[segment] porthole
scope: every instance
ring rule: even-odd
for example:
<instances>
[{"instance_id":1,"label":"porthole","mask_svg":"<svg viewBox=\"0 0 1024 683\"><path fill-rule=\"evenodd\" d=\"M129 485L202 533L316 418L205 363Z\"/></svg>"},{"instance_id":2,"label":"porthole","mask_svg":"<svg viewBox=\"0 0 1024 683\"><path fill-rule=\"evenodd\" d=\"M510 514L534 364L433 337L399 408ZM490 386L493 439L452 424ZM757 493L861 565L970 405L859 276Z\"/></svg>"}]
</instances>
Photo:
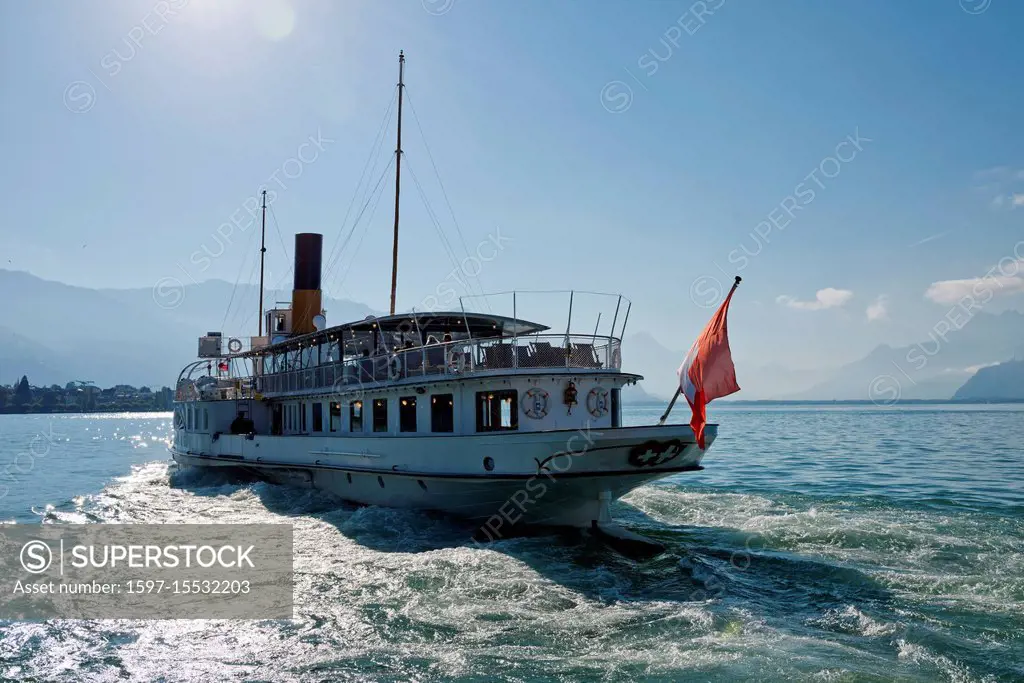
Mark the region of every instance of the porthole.
<instances>
[{"instance_id":1,"label":"porthole","mask_svg":"<svg viewBox=\"0 0 1024 683\"><path fill-rule=\"evenodd\" d=\"M483 461L483 465L486 471L493 471L494 467L494 462L493 458L489 457L485 457Z\"/></svg>"}]
</instances>

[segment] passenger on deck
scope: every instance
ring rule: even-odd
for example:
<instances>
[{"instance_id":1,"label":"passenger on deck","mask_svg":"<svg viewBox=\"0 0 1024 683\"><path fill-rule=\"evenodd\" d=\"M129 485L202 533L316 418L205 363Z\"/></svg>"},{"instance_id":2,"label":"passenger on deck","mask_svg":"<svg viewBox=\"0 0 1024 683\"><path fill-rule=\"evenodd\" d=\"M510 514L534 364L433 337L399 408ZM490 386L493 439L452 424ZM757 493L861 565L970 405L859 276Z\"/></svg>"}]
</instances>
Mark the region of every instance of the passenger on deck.
<instances>
[{"instance_id":1,"label":"passenger on deck","mask_svg":"<svg viewBox=\"0 0 1024 683\"><path fill-rule=\"evenodd\" d=\"M443 343L448 343L452 342L452 337L450 333L448 332L447 331L444 335L443 339Z\"/></svg>"},{"instance_id":2,"label":"passenger on deck","mask_svg":"<svg viewBox=\"0 0 1024 683\"><path fill-rule=\"evenodd\" d=\"M232 434L247 434L255 432L254 422L243 413L238 413L236 417L232 422L230 426L230 430Z\"/></svg>"}]
</instances>

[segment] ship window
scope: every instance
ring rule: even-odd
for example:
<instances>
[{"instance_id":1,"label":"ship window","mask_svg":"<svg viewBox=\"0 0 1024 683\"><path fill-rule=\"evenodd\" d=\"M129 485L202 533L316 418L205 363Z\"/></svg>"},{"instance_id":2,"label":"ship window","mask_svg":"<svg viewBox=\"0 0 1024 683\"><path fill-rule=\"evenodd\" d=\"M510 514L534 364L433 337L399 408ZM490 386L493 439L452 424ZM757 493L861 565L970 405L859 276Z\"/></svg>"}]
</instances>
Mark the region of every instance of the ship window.
<instances>
[{"instance_id":1,"label":"ship window","mask_svg":"<svg viewBox=\"0 0 1024 683\"><path fill-rule=\"evenodd\" d=\"M283 431L283 408L280 403L272 405L272 420L271 433L275 435L280 435Z\"/></svg>"},{"instance_id":2,"label":"ship window","mask_svg":"<svg viewBox=\"0 0 1024 683\"><path fill-rule=\"evenodd\" d=\"M298 405L299 415L299 432L305 433L307 429L307 423L306 412L304 403L300 402Z\"/></svg>"},{"instance_id":3,"label":"ship window","mask_svg":"<svg viewBox=\"0 0 1024 683\"><path fill-rule=\"evenodd\" d=\"M388 431L387 407L387 399L373 399L373 432L384 432Z\"/></svg>"},{"instance_id":4,"label":"ship window","mask_svg":"<svg viewBox=\"0 0 1024 683\"><path fill-rule=\"evenodd\" d=\"M186 416L187 418L186 423L186 427L190 432L193 428L193 410L191 405L186 406Z\"/></svg>"},{"instance_id":5,"label":"ship window","mask_svg":"<svg viewBox=\"0 0 1024 683\"><path fill-rule=\"evenodd\" d=\"M400 432L413 432L417 431L417 404L415 395L408 397L401 397L399 401Z\"/></svg>"},{"instance_id":6,"label":"ship window","mask_svg":"<svg viewBox=\"0 0 1024 683\"><path fill-rule=\"evenodd\" d=\"M278 314L276 317L276 332L285 332L285 316L282 314Z\"/></svg>"},{"instance_id":7,"label":"ship window","mask_svg":"<svg viewBox=\"0 0 1024 683\"><path fill-rule=\"evenodd\" d=\"M363 414L363 406L362 401L355 401L350 404L350 431L355 432L362 432L363 430L362 422Z\"/></svg>"},{"instance_id":8,"label":"ship window","mask_svg":"<svg viewBox=\"0 0 1024 683\"><path fill-rule=\"evenodd\" d=\"M209 430L209 414L208 409L204 408L203 411L203 429L207 431Z\"/></svg>"},{"instance_id":9,"label":"ship window","mask_svg":"<svg viewBox=\"0 0 1024 683\"><path fill-rule=\"evenodd\" d=\"M518 429L518 398L516 390L506 390L502 391L491 391L477 392L476 397L477 411L477 424L476 428L478 432L513 430Z\"/></svg>"},{"instance_id":10,"label":"ship window","mask_svg":"<svg viewBox=\"0 0 1024 683\"><path fill-rule=\"evenodd\" d=\"M329 419L329 427L331 432L337 432L341 422L341 406L340 402L331 402L329 409L330 416Z\"/></svg>"},{"instance_id":11,"label":"ship window","mask_svg":"<svg viewBox=\"0 0 1024 683\"><path fill-rule=\"evenodd\" d=\"M612 427L616 428L621 426L621 389L611 389L611 417Z\"/></svg>"},{"instance_id":12,"label":"ship window","mask_svg":"<svg viewBox=\"0 0 1024 683\"><path fill-rule=\"evenodd\" d=\"M431 432L453 432L453 394L439 394L431 397Z\"/></svg>"},{"instance_id":13,"label":"ship window","mask_svg":"<svg viewBox=\"0 0 1024 683\"><path fill-rule=\"evenodd\" d=\"M317 402L312 404L312 416L313 432L323 432L323 422L322 403Z\"/></svg>"}]
</instances>

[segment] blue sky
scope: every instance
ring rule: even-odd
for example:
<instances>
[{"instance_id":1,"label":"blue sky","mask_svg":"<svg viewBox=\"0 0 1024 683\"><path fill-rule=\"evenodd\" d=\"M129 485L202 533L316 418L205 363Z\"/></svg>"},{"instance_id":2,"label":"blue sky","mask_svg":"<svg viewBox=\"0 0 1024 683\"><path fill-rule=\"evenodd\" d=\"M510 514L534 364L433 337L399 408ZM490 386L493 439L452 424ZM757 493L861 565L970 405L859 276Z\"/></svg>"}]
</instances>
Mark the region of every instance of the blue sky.
<instances>
[{"instance_id":1,"label":"blue sky","mask_svg":"<svg viewBox=\"0 0 1024 683\"><path fill-rule=\"evenodd\" d=\"M165 278L247 280L253 275L254 229L236 229L223 248L214 234L264 186L276 193L273 211L289 249L294 231L321 231L328 250L353 222L343 220L395 88L398 49L406 51L408 92L417 116L405 118L405 155L456 253L498 239L503 248L484 264L473 289L581 289L624 292L634 300L630 331L648 330L669 348L686 348L710 316L714 295L739 273L745 280L730 317L734 354L747 362L815 369L852 360L879 344L924 340L963 290L1003 259L1005 274L984 310L1024 309L1022 271L1006 265L1023 255L1024 183L1023 90L1019 87L1024 6L1007 0L740 3L736 0L633 2L494 2L434 0L375 3L269 0L62 3L42 1L0 4L4 216L0 266L88 287L150 287ZM380 204L348 241L341 267L324 275L328 292L384 309L388 305L393 178L385 176ZM454 270L409 174L404 172L399 308L421 305ZM270 281L287 283L288 262L271 219L268 235ZM393 149L393 118L371 179L375 184ZM461 241L434 173L418 120L461 229Z\"/></svg>"}]
</instances>

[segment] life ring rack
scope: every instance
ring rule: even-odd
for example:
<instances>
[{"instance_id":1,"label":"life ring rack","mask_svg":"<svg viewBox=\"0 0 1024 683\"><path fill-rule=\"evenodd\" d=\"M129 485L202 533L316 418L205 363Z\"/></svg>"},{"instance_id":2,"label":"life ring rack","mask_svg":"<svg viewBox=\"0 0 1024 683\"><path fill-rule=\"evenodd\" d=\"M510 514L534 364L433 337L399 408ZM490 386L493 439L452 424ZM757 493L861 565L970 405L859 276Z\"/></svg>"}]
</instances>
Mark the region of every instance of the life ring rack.
<instances>
[{"instance_id":1,"label":"life ring rack","mask_svg":"<svg viewBox=\"0 0 1024 683\"><path fill-rule=\"evenodd\" d=\"M231 338L228 342L228 349L230 353L239 353L242 349L243 345L240 339L236 338Z\"/></svg>"}]
</instances>

